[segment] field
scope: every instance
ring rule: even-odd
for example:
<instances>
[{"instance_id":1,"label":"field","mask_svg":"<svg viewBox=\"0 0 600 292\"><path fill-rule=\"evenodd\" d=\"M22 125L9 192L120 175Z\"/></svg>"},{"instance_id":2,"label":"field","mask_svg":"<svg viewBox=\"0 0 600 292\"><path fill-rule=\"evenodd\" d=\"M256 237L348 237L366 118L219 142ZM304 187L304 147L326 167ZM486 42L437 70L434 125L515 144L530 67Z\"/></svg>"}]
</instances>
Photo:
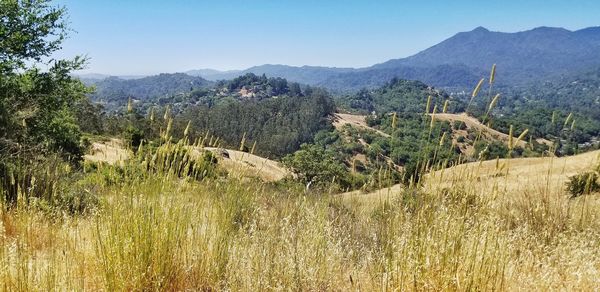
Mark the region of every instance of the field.
<instances>
[{"instance_id":1,"label":"field","mask_svg":"<svg viewBox=\"0 0 600 292\"><path fill-rule=\"evenodd\" d=\"M591 167L597 162L598 151L572 157L501 160L461 165L431 174L426 179L423 187L407 190L399 186L369 194L307 194L301 186L265 182L250 178L206 179L200 182L159 174L141 177L119 173L116 167L106 165L100 171L88 174L83 190L100 196L99 206L87 215L47 214L43 209L24 206L1 213L0 279L4 290L232 290L240 291L281 290L552 290L560 289L593 290L600 287L600 201L596 194L569 200L562 185L568 176Z\"/></svg>"}]
</instances>

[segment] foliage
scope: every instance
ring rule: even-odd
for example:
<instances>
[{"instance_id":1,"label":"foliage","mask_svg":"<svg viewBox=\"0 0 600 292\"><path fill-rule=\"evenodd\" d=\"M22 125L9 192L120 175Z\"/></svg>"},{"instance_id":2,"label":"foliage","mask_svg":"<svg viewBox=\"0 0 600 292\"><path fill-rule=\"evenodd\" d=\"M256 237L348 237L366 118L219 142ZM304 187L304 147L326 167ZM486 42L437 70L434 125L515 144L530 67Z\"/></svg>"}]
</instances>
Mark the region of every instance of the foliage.
<instances>
[{"instance_id":1,"label":"foliage","mask_svg":"<svg viewBox=\"0 0 600 292\"><path fill-rule=\"evenodd\" d=\"M586 172L572 176L571 176L566 184L567 190L571 195L572 198L598 191L600 191L600 187L599 176L597 171L593 171L591 172Z\"/></svg>"},{"instance_id":2,"label":"foliage","mask_svg":"<svg viewBox=\"0 0 600 292\"><path fill-rule=\"evenodd\" d=\"M35 172L31 167L44 165L44 157L54 157L54 153L75 164L80 160L84 150L81 142L81 132L73 111L76 102L85 98L85 94L89 92L83 84L70 76L70 72L82 68L86 60L78 56L71 60L47 60L60 46L68 31L65 22L66 11L62 8L54 7L50 1L38 0L35 1L0 1L0 30L2 37L0 37L0 168L4 171L10 170L11 175L2 177L2 192L5 200L13 202L18 194L32 194L24 189L18 189L31 183ZM47 66L47 71L43 71L36 67L40 64ZM53 184L50 177L46 176L49 184ZM50 164L59 163L50 160Z\"/></svg>"},{"instance_id":3,"label":"foliage","mask_svg":"<svg viewBox=\"0 0 600 292\"><path fill-rule=\"evenodd\" d=\"M86 81L95 87L95 91L90 96L93 101L105 103L108 109L112 111L116 110L121 106L126 103L129 98L146 101L163 97L171 97L181 95L186 95L193 91L208 87L212 83L202 78L190 76L182 73L167 74L163 74L135 79L121 79L117 77L111 77L101 80Z\"/></svg>"},{"instance_id":4,"label":"foliage","mask_svg":"<svg viewBox=\"0 0 600 292\"><path fill-rule=\"evenodd\" d=\"M327 118L334 110L333 102L326 92L319 90L311 90L310 94L304 96L271 98L255 101L225 103L211 108L204 106L188 106L176 119L175 133L182 133L189 120L196 136L203 136L207 132L214 136L219 138L223 146L238 148L241 140L245 136L247 145L251 145L256 141L256 153L270 157L281 157L298 149L302 143L310 142L315 134L329 125Z\"/></svg>"},{"instance_id":5,"label":"foliage","mask_svg":"<svg viewBox=\"0 0 600 292\"><path fill-rule=\"evenodd\" d=\"M475 151L474 155L482 160L487 160L499 158L506 158L509 153L508 147L503 143L496 141L489 142L483 141L479 141L474 144Z\"/></svg>"},{"instance_id":6,"label":"foliage","mask_svg":"<svg viewBox=\"0 0 600 292\"><path fill-rule=\"evenodd\" d=\"M347 186L347 174L343 165L335 158L335 154L331 151L325 149L319 145L307 144L302 144L300 150L283 158L283 162L285 166L291 169L291 171L297 175L299 180L306 184L313 184L322 186L333 183L337 183L343 186Z\"/></svg>"},{"instance_id":7,"label":"foliage","mask_svg":"<svg viewBox=\"0 0 600 292\"><path fill-rule=\"evenodd\" d=\"M421 82L394 78L389 82L378 88L373 90L363 89L355 94L349 94L339 97L336 101L344 108L353 111L368 113L374 112L387 114L391 112L408 113L420 113L424 112L427 104L428 95L432 97L432 101L429 111L431 112L436 104L440 113L445 101L449 100L450 106L447 112L461 112L464 108L464 104L460 101L454 99L446 93L435 89Z\"/></svg>"}]
</instances>

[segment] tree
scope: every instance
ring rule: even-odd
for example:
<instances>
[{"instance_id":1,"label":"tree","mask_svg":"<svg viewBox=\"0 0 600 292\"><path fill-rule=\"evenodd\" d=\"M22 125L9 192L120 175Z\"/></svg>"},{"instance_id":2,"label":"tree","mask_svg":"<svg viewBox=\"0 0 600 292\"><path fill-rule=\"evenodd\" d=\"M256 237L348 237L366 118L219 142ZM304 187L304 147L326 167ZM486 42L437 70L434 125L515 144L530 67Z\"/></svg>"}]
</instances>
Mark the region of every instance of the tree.
<instances>
[{"instance_id":1,"label":"tree","mask_svg":"<svg viewBox=\"0 0 600 292\"><path fill-rule=\"evenodd\" d=\"M72 162L80 161L84 149L80 143L81 133L73 112L75 102L84 98L89 89L69 75L71 71L83 68L86 59L79 57L69 60L50 60L51 54L59 49L68 32L65 20L66 10L52 5L50 0L30 0L26 1L8 0L0 0L0 191L9 203L16 200L18 190L33 189L29 186L34 176L43 177L47 170L43 166L54 154ZM41 63L47 66L48 70L43 72L38 67Z\"/></svg>"},{"instance_id":2,"label":"tree","mask_svg":"<svg viewBox=\"0 0 600 292\"><path fill-rule=\"evenodd\" d=\"M82 150L73 146L79 142L80 135L77 123L72 114L72 108L76 101L84 98L88 90L82 83L72 78L69 74L72 70L80 69L86 63L84 58L76 57L72 60L62 60L46 61L52 53L58 50L67 33L67 28L64 20L66 13L65 9L52 6L48 0L21 1L7 0L0 0L0 83L0 145L9 153L18 147L20 154L29 149L36 153L40 150L62 151L75 160L80 158ZM51 67L45 73L35 66L42 63Z\"/></svg>"},{"instance_id":3,"label":"tree","mask_svg":"<svg viewBox=\"0 0 600 292\"><path fill-rule=\"evenodd\" d=\"M299 179L305 183L309 183L317 185L324 185L335 181L343 186L347 184L347 173L343 165L335 159L335 154L330 151L325 150L323 147L311 144L302 144L300 150L283 158L284 165L297 175Z\"/></svg>"}]
</instances>

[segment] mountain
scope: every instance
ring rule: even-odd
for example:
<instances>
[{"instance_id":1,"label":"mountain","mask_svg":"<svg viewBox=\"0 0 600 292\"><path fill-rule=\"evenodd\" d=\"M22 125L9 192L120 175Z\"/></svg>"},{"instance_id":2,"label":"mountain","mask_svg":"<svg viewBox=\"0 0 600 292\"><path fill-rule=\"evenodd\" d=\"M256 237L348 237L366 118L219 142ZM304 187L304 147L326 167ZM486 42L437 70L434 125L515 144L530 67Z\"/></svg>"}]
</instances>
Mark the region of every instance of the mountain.
<instances>
[{"instance_id":1,"label":"mountain","mask_svg":"<svg viewBox=\"0 0 600 292\"><path fill-rule=\"evenodd\" d=\"M488 70L495 62L498 67L497 82L510 85L545 79L592 69L600 65L600 27L589 28L577 31L571 31L561 28L541 27L526 31L514 33L492 32L481 26L469 32L462 32L434 46L408 58L392 60L373 66L374 69L396 68L404 66L423 67L427 68L443 65L463 65L476 70Z\"/></svg>"},{"instance_id":2,"label":"mountain","mask_svg":"<svg viewBox=\"0 0 600 292\"><path fill-rule=\"evenodd\" d=\"M420 80L437 87L454 88L470 88L480 77L486 77L492 65L497 63L497 83L507 85L525 84L578 73L600 67L600 27L593 27L572 31L563 28L539 27L531 30L513 33L494 32L479 26L472 31L459 33L427 49L407 58L396 59L364 68L339 68L306 66L298 67L282 65L262 65L240 71L197 73L206 79L230 79L245 73L265 74L270 77L282 77L291 81L320 86L337 91L357 90L363 87L373 88L383 85L393 77Z\"/></svg>"},{"instance_id":3,"label":"mountain","mask_svg":"<svg viewBox=\"0 0 600 292\"><path fill-rule=\"evenodd\" d=\"M92 82L96 82L111 77L115 77L121 79L127 80L134 79L138 79L143 78L148 76L144 75L121 75L115 76L103 74L95 73L86 73L82 74L74 74L72 75L84 81Z\"/></svg>"},{"instance_id":4,"label":"mountain","mask_svg":"<svg viewBox=\"0 0 600 292\"><path fill-rule=\"evenodd\" d=\"M203 88L211 85L213 83L203 78L191 76L183 73L176 73L172 74L163 74L135 79L131 79L127 80L116 77L109 77L102 80L90 81L83 80L90 85L95 85L96 89L91 95L91 100L107 103L122 103L130 98L144 100L166 96L171 96L184 93L188 93L196 89Z\"/></svg>"},{"instance_id":5,"label":"mountain","mask_svg":"<svg viewBox=\"0 0 600 292\"><path fill-rule=\"evenodd\" d=\"M342 73L354 72L357 69L349 68L319 67L317 66L307 66L297 67L285 65L279 65L268 64L252 67L244 70L218 71L210 69L192 70L185 73L195 76L200 76L209 80L221 80L232 79L239 76L251 73L258 75L265 75L269 77L279 77L287 79L290 81L311 85L315 85L329 78Z\"/></svg>"},{"instance_id":6,"label":"mountain","mask_svg":"<svg viewBox=\"0 0 600 292\"><path fill-rule=\"evenodd\" d=\"M189 75L201 77L211 81L223 80L228 79L232 79L242 74L242 70L235 70L221 71L213 69L199 69L195 70L191 70L184 72Z\"/></svg>"},{"instance_id":7,"label":"mountain","mask_svg":"<svg viewBox=\"0 0 600 292\"><path fill-rule=\"evenodd\" d=\"M470 68L463 65L441 65L437 66L426 67L404 66L398 66L394 67L377 69L371 68L345 73L333 75L317 83L316 85L337 92L355 91L364 88L375 88L383 85L390 80L394 78L399 78L409 80L418 80L437 87L450 88L469 88L479 80L483 74L488 74L483 71Z\"/></svg>"}]
</instances>

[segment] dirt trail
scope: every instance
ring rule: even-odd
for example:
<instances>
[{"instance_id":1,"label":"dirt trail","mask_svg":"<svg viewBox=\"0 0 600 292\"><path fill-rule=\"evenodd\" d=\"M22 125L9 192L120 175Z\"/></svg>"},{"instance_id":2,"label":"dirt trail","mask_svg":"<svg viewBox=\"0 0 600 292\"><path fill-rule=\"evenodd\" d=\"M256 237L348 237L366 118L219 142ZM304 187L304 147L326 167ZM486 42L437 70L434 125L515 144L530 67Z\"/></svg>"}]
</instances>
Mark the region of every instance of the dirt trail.
<instances>
[{"instance_id":1,"label":"dirt trail","mask_svg":"<svg viewBox=\"0 0 600 292\"><path fill-rule=\"evenodd\" d=\"M454 121L460 121L464 122L467 127L476 129L481 130L484 135L490 138L504 142L508 142L509 138L509 135L496 130L489 127L483 124L475 118L467 115L466 113L459 114L439 113L435 113L435 120L441 120L453 122ZM525 141L519 141L517 145L521 147L525 147L526 143ZM513 141L517 141L516 137L513 137Z\"/></svg>"},{"instance_id":2,"label":"dirt trail","mask_svg":"<svg viewBox=\"0 0 600 292\"><path fill-rule=\"evenodd\" d=\"M386 137L390 137L390 135L386 133L368 126L366 122L366 116L362 115L349 114L339 113L335 113L333 116L333 124L336 129L341 130L343 126L348 124L362 129L370 130L374 131L382 136Z\"/></svg>"}]
</instances>

